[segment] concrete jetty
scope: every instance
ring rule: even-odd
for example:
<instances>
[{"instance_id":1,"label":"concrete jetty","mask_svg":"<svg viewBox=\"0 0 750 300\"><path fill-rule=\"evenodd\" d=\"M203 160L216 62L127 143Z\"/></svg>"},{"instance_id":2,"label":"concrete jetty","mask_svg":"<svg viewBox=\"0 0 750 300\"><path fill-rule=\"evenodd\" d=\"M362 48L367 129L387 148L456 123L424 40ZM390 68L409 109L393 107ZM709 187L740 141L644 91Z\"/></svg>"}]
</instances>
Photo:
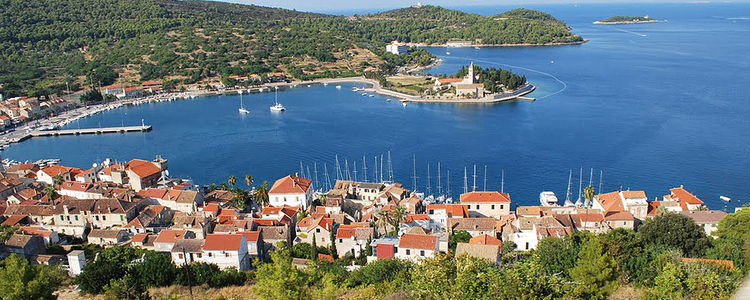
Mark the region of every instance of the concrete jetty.
<instances>
[{"instance_id":1,"label":"concrete jetty","mask_svg":"<svg viewBox=\"0 0 750 300\"><path fill-rule=\"evenodd\" d=\"M35 131L30 134L32 137L51 136L73 135L92 134L118 133L137 132L147 132L152 130L152 125L142 125L140 126L133 126L111 127L96 128L74 129L53 130Z\"/></svg>"}]
</instances>

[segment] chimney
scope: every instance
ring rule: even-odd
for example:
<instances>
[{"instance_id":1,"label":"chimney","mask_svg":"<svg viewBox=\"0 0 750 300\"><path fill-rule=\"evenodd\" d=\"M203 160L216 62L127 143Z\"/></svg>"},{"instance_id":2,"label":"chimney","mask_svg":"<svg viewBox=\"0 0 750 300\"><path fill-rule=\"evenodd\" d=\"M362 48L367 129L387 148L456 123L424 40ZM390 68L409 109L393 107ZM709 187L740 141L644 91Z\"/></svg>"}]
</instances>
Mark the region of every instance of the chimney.
<instances>
[{"instance_id":1,"label":"chimney","mask_svg":"<svg viewBox=\"0 0 750 300\"><path fill-rule=\"evenodd\" d=\"M64 214L69 214L69 206L67 205L63 205Z\"/></svg>"}]
</instances>

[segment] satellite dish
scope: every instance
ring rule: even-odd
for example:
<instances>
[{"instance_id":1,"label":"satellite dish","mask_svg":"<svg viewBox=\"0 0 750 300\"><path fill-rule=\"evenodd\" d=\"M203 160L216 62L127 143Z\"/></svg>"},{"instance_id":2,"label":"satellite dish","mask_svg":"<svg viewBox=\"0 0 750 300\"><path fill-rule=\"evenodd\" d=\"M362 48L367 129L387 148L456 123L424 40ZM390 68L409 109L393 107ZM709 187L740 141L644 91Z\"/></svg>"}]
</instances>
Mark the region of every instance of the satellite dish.
<instances>
[{"instance_id":1,"label":"satellite dish","mask_svg":"<svg viewBox=\"0 0 750 300\"><path fill-rule=\"evenodd\" d=\"M94 168L96 168L98 166L97 163L93 163L92 166Z\"/></svg>"}]
</instances>

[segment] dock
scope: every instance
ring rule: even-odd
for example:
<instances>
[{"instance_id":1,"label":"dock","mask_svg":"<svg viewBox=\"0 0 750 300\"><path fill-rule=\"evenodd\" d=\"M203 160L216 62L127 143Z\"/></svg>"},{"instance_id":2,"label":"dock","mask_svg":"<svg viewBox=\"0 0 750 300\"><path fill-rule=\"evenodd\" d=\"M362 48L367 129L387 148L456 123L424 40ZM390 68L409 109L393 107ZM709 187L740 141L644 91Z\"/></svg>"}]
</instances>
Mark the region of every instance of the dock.
<instances>
[{"instance_id":1,"label":"dock","mask_svg":"<svg viewBox=\"0 0 750 300\"><path fill-rule=\"evenodd\" d=\"M75 129L52 130L36 131L33 132L29 135L33 137L52 136L75 135L92 134L118 133L139 132L147 132L152 130L152 125L142 125L140 126L134 126L112 127L95 128Z\"/></svg>"},{"instance_id":2,"label":"dock","mask_svg":"<svg viewBox=\"0 0 750 300\"><path fill-rule=\"evenodd\" d=\"M519 96L516 98L520 100L535 101L535 98L522 96Z\"/></svg>"}]
</instances>

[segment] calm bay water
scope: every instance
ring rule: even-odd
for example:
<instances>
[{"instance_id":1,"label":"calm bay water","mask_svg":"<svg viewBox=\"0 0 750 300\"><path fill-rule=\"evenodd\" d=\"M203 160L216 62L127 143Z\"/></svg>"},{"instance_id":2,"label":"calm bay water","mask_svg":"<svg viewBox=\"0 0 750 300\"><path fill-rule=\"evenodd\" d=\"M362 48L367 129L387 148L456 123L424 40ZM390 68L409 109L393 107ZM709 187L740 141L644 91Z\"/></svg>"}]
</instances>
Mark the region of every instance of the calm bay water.
<instances>
[{"instance_id":1,"label":"calm bay water","mask_svg":"<svg viewBox=\"0 0 750 300\"><path fill-rule=\"evenodd\" d=\"M11 147L2 153L3 157L19 160L60 157L64 164L85 168L106 157L123 160L134 157L153 158L157 153L169 159L171 175L193 178L198 184L225 181L228 175L255 175L256 181L270 180L299 170L300 160L312 170L317 161L320 181L324 182L323 163L335 181L334 156L338 154L343 166L346 157L351 170L356 159L358 179L362 180L362 159L365 155L371 180L374 156L392 150L395 179L412 188L412 156L416 156L419 191L426 190L427 167L430 163L432 190L436 190L436 163L442 161L444 188L447 184L446 171L451 170L450 184L455 198L462 191L464 166L469 168L469 187L472 183L473 164L477 164L477 188L484 189L484 168L487 164L487 189L499 189L501 170L506 172L505 192L510 192L515 204L537 204L539 191L551 190L564 200L569 171L583 167L587 184L589 168L595 168L594 185L598 186L599 170L604 170L604 189L644 189L651 199L668 193L668 188L683 184L714 208L723 207L718 197L724 195L747 202L750 191L750 81L750 4L619 4L615 5L557 5L530 7L544 10L564 20L590 42L576 46L461 49L430 48L446 62L429 72L452 73L472 61L482 66L508 68L525 75L539 89L531 95L539 100L488 105L409 104L405 109L396 101L387 102L385 96L365 97L351 91L352 84L343 84L341 91L329 86L296 87L279 93L279 99L289 110L281 114L269 113L273 93L244 95L245 105L253 112L246 116L238 115L239 96L222 96L117 109L72 123L70 127L89 127L139 124L142 118L155 129L148 133L46 138L35 138ZM617 14L650 16L667 22L621 26L595 26L591 21ZM509 7L467 7L462 10L491 15Z\"/></svg>"}]
</instances>

